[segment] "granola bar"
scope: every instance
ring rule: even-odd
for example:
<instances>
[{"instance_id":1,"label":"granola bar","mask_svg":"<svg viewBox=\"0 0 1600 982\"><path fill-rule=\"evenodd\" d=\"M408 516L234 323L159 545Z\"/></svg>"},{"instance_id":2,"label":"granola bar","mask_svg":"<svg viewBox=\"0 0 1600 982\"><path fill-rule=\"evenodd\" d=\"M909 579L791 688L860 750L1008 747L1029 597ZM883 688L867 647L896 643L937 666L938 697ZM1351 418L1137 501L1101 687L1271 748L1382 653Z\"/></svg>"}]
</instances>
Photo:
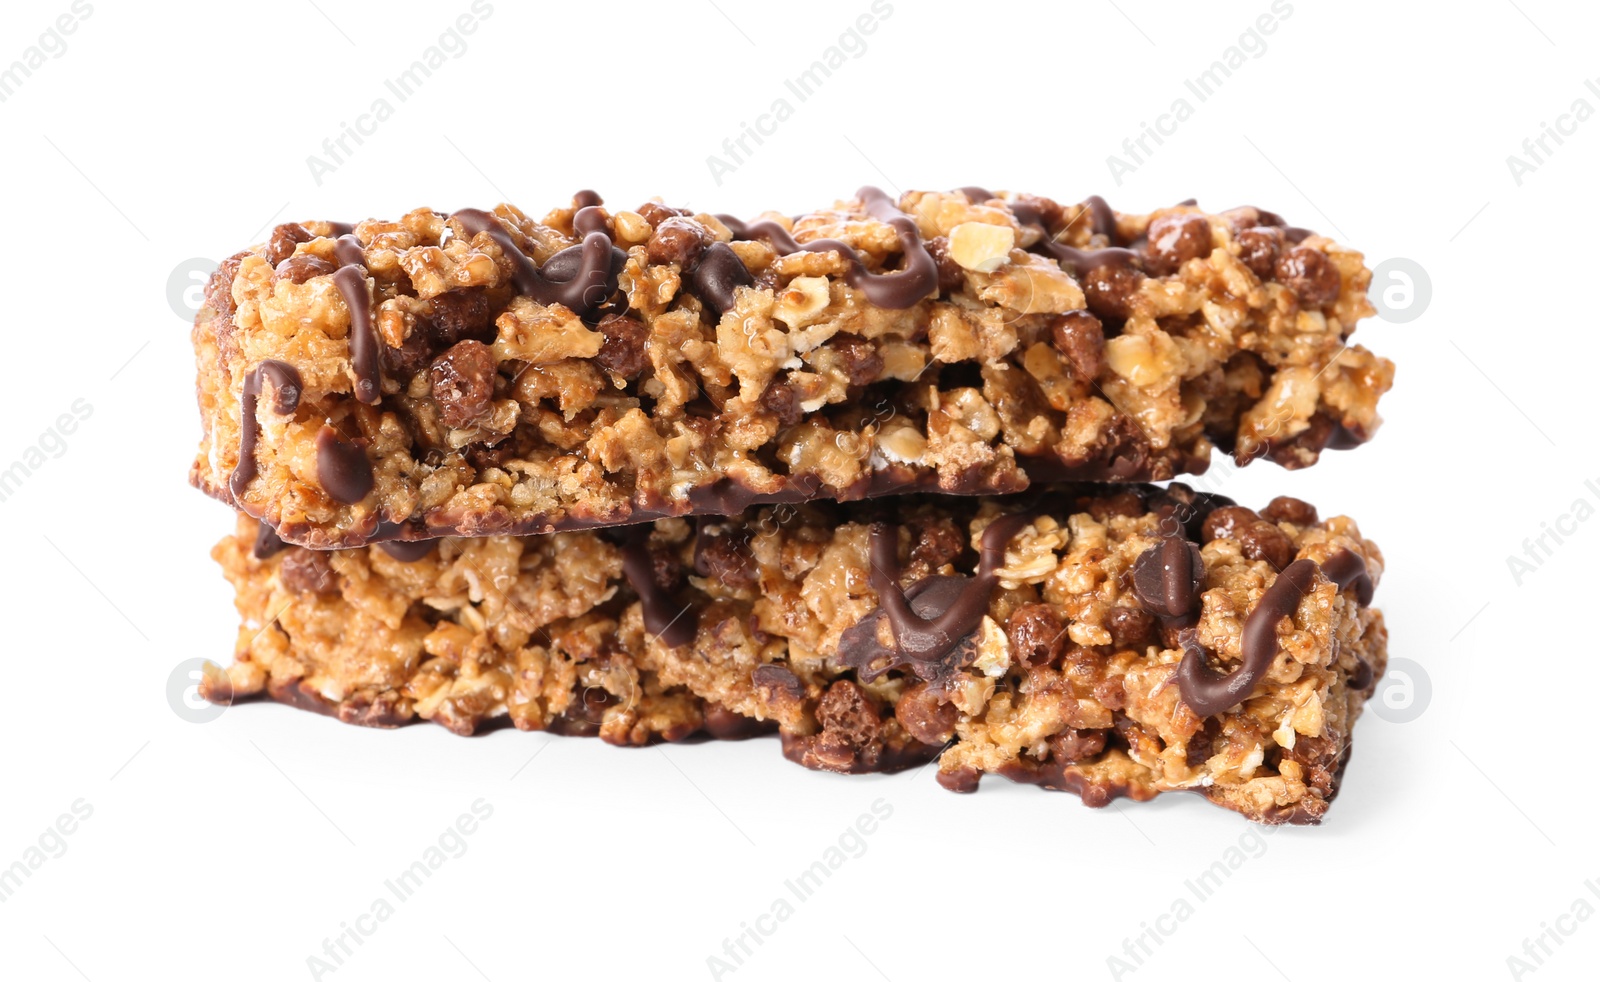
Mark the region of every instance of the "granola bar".
<instances>
[{"instance_id":1,"label":"granola bar","mask_svg":"<svg viewBox=\"0 0 1600 982\"><path fill-rule=\"evenodd\" d=\"M1371 437L1393 366L1347 340L1358 320L1372 313L1361 254L1251 206L1210 214L1189 202L1147 214L1116 214L1098 197L1077 205L977 188L890 196L866 187L852 199L796 218L772 214L751 223L652 203L611 211L590 191L536 220L511 206L444 214L423 207L394 221L290 223L220 265L193 328L204 436L190 478L200 488L273 526L284 539L320 549L458 535L524 534L602 526L819 498L850 500L893 492L1010 493L1044 480L1160 480L1205 469L1214 445L1244 461L1264 455L1293 468Z\"/></svg>"},{"instance_id":2,"label":"granola bar","mask_svg":"<svg viewBox=\"0 0 1600 982\"><path fill-rule=\"evenodd\" d=\"M235 588L242 621L232 666L214 673L202 690L219 703L262 694L368 726L428 720L465 735L493 725L596 735L613 744L638 745L704 733L728 738L778 730L785 757L810 768L847 773L898 769L936 759L940 784L972 791L985 773L1077 793L1090 805L1187 789L1259 822L1317 823L1337 791L1354 722L1386 666L1386 629L1370 602L1383 557L1347 517L1320 520L1309 503L1280 497L1258 512L1183 487L1073 485L996 498L931 496L757 507L736 516L664 519L634 527L533 536L454 537L321 552L288 545L248 516L212 551Z\"/></svg>"}]
</instances>

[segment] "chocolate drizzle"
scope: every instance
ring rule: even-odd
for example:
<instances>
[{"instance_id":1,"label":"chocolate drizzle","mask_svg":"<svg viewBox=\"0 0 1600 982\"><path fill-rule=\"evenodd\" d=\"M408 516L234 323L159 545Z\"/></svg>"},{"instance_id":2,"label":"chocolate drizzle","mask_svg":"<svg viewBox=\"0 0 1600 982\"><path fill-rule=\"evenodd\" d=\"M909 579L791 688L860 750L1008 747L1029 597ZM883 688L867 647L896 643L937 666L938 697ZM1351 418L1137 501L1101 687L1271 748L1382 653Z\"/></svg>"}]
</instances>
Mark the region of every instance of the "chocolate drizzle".
<instances>
[{"instance_id":1,"label":"chocolate drizzle","mask_svg":"<svg viewBox=\"0 0 1600 982\"><path fill-rule=\"evenodd\" d=\"M462 209L450 216L460 223L469 236L485 232L513 265L513 280L520 293L543 305L560 304L581 315L601 306L615 289L616 249L603 226L603 220L593 204L582 206L573 222L577 228L580 218L587 230L581 243L552 256L541 271L521 250L497 218L490 213L477 209Z\"/></svg>"},{"instance_id":2,"label":"chocolate drizzle","mask_svg":"<svg viewBox=\"0 0 1600 982\"><path fill-rule=\"evenodd\" d=\"M391 557L402 563L410 563L418 561L432 553L437 545L438 539L423 539L425 540L405 541L394 540L379 543L379 547Z\"/></svg>"},{"instance_id":3,"label":"chocolate drizzle","mask_svg":"<svg viewBox=\"0 0 1600 982\"><path fill-rule=\"evenodd\" d=\"M1201 717L1216 715L1245 701L1278 653L1277 628L1280 621L1294 613L1300 601L1314 585L1319 572L1317 564L1310 560L1297 560L1281 571L1246 619L1242 641L1242 664L1230 673L1220 673L1206 665L1205 651L1193 629L1185 631L1181 639L1185 652L1176 674L1180 694L1187 705Z\"/></svg>"},{"instance_id":4,"label":"chocolate drizzle","mask_svg":"<svg viewBox=\"0 0 1600 982\"><path fill-rule=\"evenodd\" d=\"M1198 546L1179 535L1166 535L1156 547L1145 550L1134 563L1131 572L1135 593L1145 608L1170 623L1174 621L1192 621L1196 613L1205 570Z\"/></svg>"},{"instance_id":5,"label":"chocolate drizzle","mask_svg":"<svg viewBox=\"0 0 1600 982\"><path fill-rule=\"evenodd\" d=\"M818 252L835 251L850 264L844 278L849 285L862 291L872 305L888 309L908 309L937 291L938 266L926 248L916 225L884 191L867 185L857 191L857 196L870 216L894 227L905 261L905 268L894 272L874 273L867 269L852 246L837 239L819 239L801 244L786 230L773 221L760 221L749 225L719 216L738 238L759 238L768 241L776 251L786 255L802 251Z\"/></svg>"},{"instance_id":6,"label":"chocolate drizzle","mask_svg":"<svg viewBox=\"0 0 1600 982\"><path fill-rule=\"evenodd\" d=\"M261 522L258 527L256 539L252 549L252 556L258 560L265 560L289 547L288 543L284 542L273 527L265 522Z\"/></svg>"},{"instance_id":7,"label":"chocolate drizzle","mask_svg":"<svg viewBox=\"0 0 1600 982\"><path fill-rule=\"evenodd\" d=\"M1112 246L1117 244L1118 235L1114 212L1104 198L1098 195L1090 195L1084 202L1088 207L1091 218L1091 230L1096 234L1104 235Z\"/></svg>"},{"instance_id":8,"label":"chocolate drizzle","mask_svg":"<svg viewBox=\"0 0 1600 982\"><path fill-rule=\"evenodd\" d=\"M1091 221L1091 231L1103 235L1114 244L1104 248L1083 250L1055 241L1052 237L1039 210L1031 204L1015 201L1007 202L1018 222L1024 227L1032 226L1040 232L1039 241L1030 249L1044 252L1072 271L1080 279L1093 269L1106 266L1124 266L1138 268L1142 261L1138 253L1115 245L1117 237L1114 212L1101 196L1091 196L1085 201Z\"/></svg>"},{"instance_id":9,"label":"chocolate drizzle","mask_svg":"<svg viewBox=\"0 0 1600 982\"><path fill-rule=\"evenodd\" d=\"M594 232L607 233L609 239L609 232L603 211L597 204L583 206L574 214L573 221L574 230L581 236L586 236Z\"/></svg>"},{"instance_id":10,"label":"chocolate drizzle","mask_svg":"<svg viewBox=\"0 0 1600 982\"><path fill-rule=\"evenodd\" d=\"M297 410L302 390L302 379L297 369L285 362L269 359L261 362L247 375L242 387L240 399L241 414L238 462L230 477L229 486L235 498L242 498L248 486L259 475L255 454L259 431L257 408L263 379L271 380L274 391L273 409L280 415L287 415Z\"/></svg>"},{"instance_id":11,"label":"chocolate drizzle","mask_svg":"<svg viewBox=\"0 0 1600 982\"><path fill-rule=\"evenodd\" d=\"M1371 687L1375 677L1375 672L1371 664L1363 659L1358 659L1356 668L1352 672L1348 681L1349 688L1360 691L1365 691Z\"/></svg>"},{"instance_id":12,"label":"chocolate drizzle","mask_svg":"<svg viewBox=\"0 0 1600 982\"><path fill-rule=\"evenodd\" d=\"M1302 598L1314 587L1319 574L1324 575L1341 590L1354 584L1358 602L1365 606L1372 597L1372 582L1361 557L1342 549L1321 566L1309 559L1297 560L1283 569L1245 620L1241 647L1242 663L1230 673L1220 673L1206 663L1206 651L1193 628L1184 630L1179 637L1185 652L1175 675L1182 700L1200 717L1215 716L1245 701L1278 654L1277 627L1283 618L1293 616ZM1353 675L1350 685L1357 685Z\"/></svg>"},{"instance_id":13,"label":"chocolate drizzle","mask_svg":"<svg viewBox=\"0 0 1600 982\"><path fill-rule=\"evenodd\" d=\"M347 232L335 238L334 249L334 254L340 266L366 266L364 247L357 237Z\"/></svg>"},{"instance_id":14,"label":"chocolate drizzle","mask_svg":"<svg viewBox=\"0 0 1600 982\"><path fill-rule=\"evenodd\" d=\"M695 638L696 624L689 607L679 603L656 582L648 543L649 526L635 526L625 529L621 545L624 575L639 598L645 629L669 647L678 647L687 644Z\"/></svg>"},{"instance_id":15,"label":"chocolate drizzle","mask_svg":"<svg viewBox=\"0 0 1600 982\"><path fill-rule=\"evenodd\" d=\"M1121 266L1137 268L1141 265L1140 255L1129 248L1116 247L1083 250L1054 241L1046 231L1039 241L1038 246L1064 266L1070 268L1079 279L1094 269L1107 266Z\"/></svg>"},{"instance_id":16,"label":"chocolate drizzle","mask_svg":"<svg viewBox=\"0 0 1600 982\"><path fill-rule=\"evenodd\" d=\"M717 242L707 247L689 275L689 285L692 292L720 316L735 305L737 287L753 287L754 279L737 255L726 243Z\"/></svg>"},{"instance_id":17,"label":"chocolate drizzle","mask_svg":"<svg viewBox=\"0 0 1600 982\"><path fill-rule=\"evenodd\" d=\"M878 597L880 607L841 634L838 650L841 661L856 670L861 680L870 682L894 668L908 667L922 680L943 679L967 663L973 653L965 642L973 635L987 611L1008 542L1034 519L1033 508L998 517L986 527L980 541L980 560L974 576L932 576L919 581L906 590L901 590L897 527L884 523L873 523L870 534L870 581ZM895 648L885 647L879 639L879 622L887 618Z\"/></svg>"},{"instance_id":18,"label":"chocolate drizzle","mask_svg":"<svg viewBox=\"0 0 1600 982\"><path fill-rule=\"evenodd\" d=\"M1347 549L1342 549L1321 564L1322 571L1341 591L1354 584L1357 601L1363 607L1370 604L1375 589L1364 559Z\"/></svg>"},{"instance_id":19,"label":"chocolate drizzle","mask_svg":"<svg viewBox=\"0 0 1600 982\"><path fill-rule=\"evenodd\" d=\"M379 359L379 340L372 315L372 305L368 287L364 248L354 234L345 234L336 238L334 252L341 266L334 274L334 282L349 309L351 318L348 339L352 367L355 377L355 396L362 404L375 405L381 400L381 373Z\"/></svg>"},{"instance_id":20,"label":"chocolate drizzle","mask_svg":"<svg viewBox=\"0 0 1600 982\"><path fill-rule=\"evenodd\" d=\"M374 475L362 445L342 440L331 426L323 426L316 439L316 463L318 479L324 490L333 500L345 504L356 504L370 493L374 485Z\"/></svg>"}]
</instances>

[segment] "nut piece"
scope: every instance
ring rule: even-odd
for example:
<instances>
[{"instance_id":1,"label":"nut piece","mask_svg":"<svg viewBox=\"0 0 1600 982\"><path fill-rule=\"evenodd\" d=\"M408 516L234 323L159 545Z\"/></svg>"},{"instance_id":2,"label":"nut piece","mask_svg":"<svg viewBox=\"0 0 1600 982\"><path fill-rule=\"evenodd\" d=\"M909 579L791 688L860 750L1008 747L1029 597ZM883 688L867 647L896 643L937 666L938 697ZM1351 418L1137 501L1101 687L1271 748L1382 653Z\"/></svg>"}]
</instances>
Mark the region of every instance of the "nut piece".
<instances>
[{"instance_id":1,"label":"nut piece","mask_svg":"<svg viewBox=\"0 0 1600 982\"><path fill-rule=\"evenodd\" d=\"M311 241L315 236L298 223L286 223L275 227L268 240L266 258L269 264L275 267L294 255L297 244Z\"/></svg>"},{"instance_id":2,"label":"nut piece","mask_svg":"<svg viewBox=\"0 0 1600 982\"><path fill-rule=\"evenodd\" d=\"M639 320L617 314L608 314L597 324L597 329L603 334L605 339L599 352L595 358L600 367L623 379L631 379L640 375L649 363L646 350L650 335L650 328Z\"/></svg>"},{"instance_id":3,"label":"nut piece","mask_svg":"<svg viewBox=\"0 0 1600 982\"><path fill-rule=\"evenodd\" d=\"M784 323L791 328L799 328L809 324L828 307L830 300L828 278L821 276L800 276L793 279L778 295L772 310L772 317Z\"/></svg>"},{"instance_id":4,"label":"nut piece","mask_svg":"<svg viewBox=\"0 0 1600 982\"><path fill-rule=\"evenodd\" d=\"M920 462L927 448L927 440L919 430L909 425L889 427L880 431L875 438L876 446L885 458L895 463L914 464Z\"/></svg>"},{"instance_id":5,"label":"nut piece","mask_svg":"<svg viewBox=\"0 0 1600 982\"><path fill-rule=\"evenodd\" d=\"M949 237L949 255L958 264L967 269L991 274L1007 261L1015 240L1015 232L1010 226L975 222L959 224L951 230Z\"/></svg>"},{"instance_id":6,"label":"nut piece","mask_svg":"<svg viewBox=\"0 0 1600 982\"><path fill-rule=\"evenodd\" d=\"M862 386L877 381L883 369L884 363L875 343L854 335L842 334L834 337L826 346L839 356L841 368L851 386Z\"/></svg>"},{"instance_id":7,"label":"nut piece","mask_svg":"<svg viewBox=\"0 0 1600 982\"><path fill-rule=\"evenodd\" d=\"M1174 347L1170 342L1153 344L1151 339L1142 335L1124 334L1108 340L1104 346L1104 363L1115 373L1136 386L1149 386L1158 384L1176 374L1180 367Z\"/></svg>"}]
</instances>

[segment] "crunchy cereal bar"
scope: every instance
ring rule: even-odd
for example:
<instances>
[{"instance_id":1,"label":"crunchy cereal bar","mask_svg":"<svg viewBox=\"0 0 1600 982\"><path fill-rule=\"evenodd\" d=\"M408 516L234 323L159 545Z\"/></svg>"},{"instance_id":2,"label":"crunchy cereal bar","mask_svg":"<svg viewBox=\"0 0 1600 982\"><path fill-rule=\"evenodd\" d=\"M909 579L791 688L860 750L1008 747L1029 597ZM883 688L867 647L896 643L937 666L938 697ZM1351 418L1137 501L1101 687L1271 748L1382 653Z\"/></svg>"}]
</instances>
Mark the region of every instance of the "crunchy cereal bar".
<instances>
[{"instance_id":1,"label":"crunchy cereal bar","mask_svg":"<svg viewBox=\"0 0 1600 982\"><path fill-rule=\"evenodd\" d=\"M1078 793L1090 805L1187 789L1259 822L1318 822L1337 790L1354 722L1386 666L1386 629L1369 602L1383 559L1348 518L1319 519L1312 505L1280 497L1258 512L1182 487L1071 485L997 498L930 496L766 506L728 517L677 518L604 531L441 539L320 552L287 545L248 516L212 552L235 587L242 622L232 666L209 677L205 694L219 703L260 694L371 726L430 720L464 735L505 722L522 729L591 734L620 745L778 730L785 757L812 768L849 773L902 768L936 759L942 785L972 791L984 773Z\"/></svg>"},{"instance_id":2,"label":"crunchy cereal bar","mask_svg":"<svg viewBox=\"0 0 1600 982\"><path fill-rule=\"evenodd\" d=\"M610 211L589 191L537 220L510 206L445 214L422 208L393 221L280 224L267 241L222 262L194 325L204 437L190 478L199 487L272 525L286 540L321 549L456 535L522 534L742 510L754 503L867 497L892 492L1009 493L1039 481L1161 479L1205 469L1214 444L1244 461L1264 455L1292 468L1370 437L1393 366L1346 341L1358 320L1371 314L1362 255L1251 206L1208 215L1190 202L1146 214L1116 214L1097 197L1079 205L977 188L890 196L866 187L852 199L796 218L772 214L752 223L650 203Z\"/></svg>"}]
</instances>

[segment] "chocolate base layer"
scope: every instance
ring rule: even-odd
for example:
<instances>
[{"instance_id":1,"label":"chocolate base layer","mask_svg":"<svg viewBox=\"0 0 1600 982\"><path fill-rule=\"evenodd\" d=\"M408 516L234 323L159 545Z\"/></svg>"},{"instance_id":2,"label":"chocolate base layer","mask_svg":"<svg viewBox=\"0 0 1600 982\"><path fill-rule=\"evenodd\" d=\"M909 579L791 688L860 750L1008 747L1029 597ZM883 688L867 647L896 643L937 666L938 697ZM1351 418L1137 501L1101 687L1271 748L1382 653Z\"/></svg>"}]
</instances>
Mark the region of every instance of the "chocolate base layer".
<instances>
[{"instance_id":1,"label":"chocolate base layer","mask_svg":"<svg viewBox=\"0 0 1600 982\"><path fill-rule=\"evenodd\" d=\"M1353 724L1387 664L1383 619L1367 603L1382 572L1382 556L1348 518L1319 519L1310 504L1281 497L1258 512L1182 487L1066 485L995 499L931 496L752 508L736 516L527 537L491 536L318 552L285 544L247 518L212 552L235 587L242 623L233 665L204 688L222 703L263 695L360 725L391 726L425 719L466 735L494 726L596 736L618 745L780 733L783 756L811 768L849 774L901 769L936 760L941 785L973 791L983 773L1076 793L1092 805L1186 789L1259 822L1317 822L1336 793Z\"/></svg>"},{"instance_id":2,"label":"chocolate base layer","mask_svg":"<svg viewBox=\"0 0 1600 982\"><path fill-rule=\"evenodd\" d=\"M1252 206L1208 214L1190 202L1143 215L1118 214L1097 199L1069 206L1036 196L969 189L890 196L869 187L826 210L750 222L651 203L612 211L589 192L536 221L513 207L442 214L423 208L391 221L289 223L221 265L193 328L203 435L190 481L308 548L334 548L455 535L528 534L635 523L817 498L852 500L893 493L999 494L1061 480L1163 480L1204 469L1215 446L1244 463L1263 456L1295 468L1372 436L1393 366L1348 341L1358 321L1372 313L1361 255Z\"/></svg>"}]
</instances>

